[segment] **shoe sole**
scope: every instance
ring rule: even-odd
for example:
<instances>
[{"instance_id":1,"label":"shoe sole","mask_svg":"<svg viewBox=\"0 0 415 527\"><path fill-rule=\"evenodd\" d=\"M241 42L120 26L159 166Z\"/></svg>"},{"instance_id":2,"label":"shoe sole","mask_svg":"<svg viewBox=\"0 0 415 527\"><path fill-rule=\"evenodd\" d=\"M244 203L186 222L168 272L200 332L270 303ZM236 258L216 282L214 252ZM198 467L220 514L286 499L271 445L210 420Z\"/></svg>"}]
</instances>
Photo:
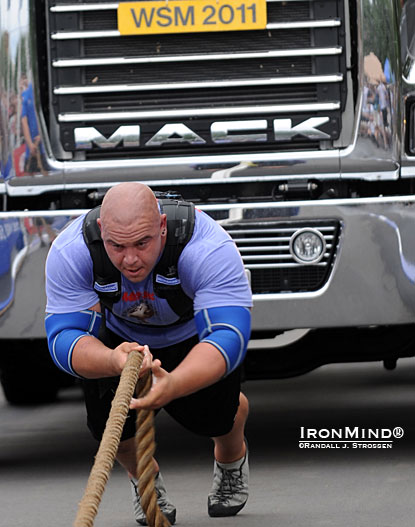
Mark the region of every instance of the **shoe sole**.
<instances>
[{"instance_id":1,"label":"shoe sole","mask_svg":"<svg viewBox=\"0 0 415 527\"><path fill-rule=\"evenodd\" d=\"M172 513L166 514L163 513L165 517L166 517L170 524L170 525L174 525L176 521L176 511L173 511ZM147 526L148 525L147 521L148 520L140 521L136 519L136 523L143 526Z\"/></svg>"},{"instance_id":2,"label":"shoe sole","mask_svg":"<svg viewBox=\"0 0 415 527\"><path fill-rule=\"evenodd\" d=\"M246 502L242 504L242 505L230 507L218 507L214 506L208 508L208 515L211 517L225 517L234 516L245 506Z\"/></svg>"}]
</instances>

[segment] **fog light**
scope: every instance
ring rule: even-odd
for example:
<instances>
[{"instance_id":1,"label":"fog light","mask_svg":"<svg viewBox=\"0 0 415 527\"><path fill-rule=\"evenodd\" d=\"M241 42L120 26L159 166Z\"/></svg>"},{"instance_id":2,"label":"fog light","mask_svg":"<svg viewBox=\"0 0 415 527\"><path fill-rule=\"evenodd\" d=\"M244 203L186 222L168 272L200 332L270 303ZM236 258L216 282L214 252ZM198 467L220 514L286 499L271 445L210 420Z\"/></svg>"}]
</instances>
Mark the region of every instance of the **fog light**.
<instances>
[{"instance_id":1,"label":"fog light","mask_svg":"<svg viewBox=\"0 0 415 527\"><path fill-rule=\"evenodd\" d=\"M326 245L323 235L317 230L305 228L295 232L290 240L290 250L291 254L296 261L303 264L314 264L319 262L323 258L326 246Z\"/></svg>"}]
</instances>

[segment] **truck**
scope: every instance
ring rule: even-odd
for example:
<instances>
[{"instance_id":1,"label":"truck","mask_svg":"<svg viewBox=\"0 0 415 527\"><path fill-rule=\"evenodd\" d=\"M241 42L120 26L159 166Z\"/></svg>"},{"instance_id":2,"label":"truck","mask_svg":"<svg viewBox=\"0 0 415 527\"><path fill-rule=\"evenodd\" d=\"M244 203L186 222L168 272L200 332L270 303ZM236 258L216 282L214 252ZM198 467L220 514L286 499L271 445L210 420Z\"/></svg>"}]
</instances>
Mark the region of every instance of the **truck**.
<instances>
[{"instance_id":1,"label":"truck","mask_svg":"<svg viewBox=\"0 0 415 527\"><path fill-rule=\"evenodd\" d=\"M244 366L246 379L284 378L305 373L324 364L374 360L393 370L399 358L414 356L415 294L415 0L100 0L0 0L0 123L1 143L0 282L0 376L5 396L12 404L53 399L64 381L48 356L44 326L44 265L50 243L71 220L100 203L107 189L122 181L141 181L156 191L180 195L216 219L236 242L251 282L253 297L252 336Z\"/></svg>"}]
</instances>

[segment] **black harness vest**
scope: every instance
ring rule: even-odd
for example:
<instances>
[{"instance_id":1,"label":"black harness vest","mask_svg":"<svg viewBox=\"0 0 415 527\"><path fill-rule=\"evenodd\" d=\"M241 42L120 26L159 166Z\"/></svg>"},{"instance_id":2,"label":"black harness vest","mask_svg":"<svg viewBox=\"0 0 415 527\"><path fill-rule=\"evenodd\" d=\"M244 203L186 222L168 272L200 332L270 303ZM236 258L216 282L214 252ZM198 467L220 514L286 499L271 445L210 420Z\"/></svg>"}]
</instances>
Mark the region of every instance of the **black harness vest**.
<instances>
[{"instance_id":1,"label":"black harness vest","mask_svg":"<svg viewBox=\"0 0 415 527\"><path fill-rule=\"evenodd\" d=\"M180 318L175 324L182 323L193 318L193 300L186 295L181 287L177 267L179 258L183 250L193 234L195 219L194 203L173 199L159 199L161 213L165 213L167 217L167 235L165 247L160 259L153 270L153 289L156 296L167 300L170 307ZM104 248L99 227L96 220L100 217L101 205L90 211L85 217L83 225L83 236L90 253L93 263L94 282L93 286L99 297L101 304L111 312L113 304L121 299L121 273L111 262Z\"/></svg>"}]
</instances>

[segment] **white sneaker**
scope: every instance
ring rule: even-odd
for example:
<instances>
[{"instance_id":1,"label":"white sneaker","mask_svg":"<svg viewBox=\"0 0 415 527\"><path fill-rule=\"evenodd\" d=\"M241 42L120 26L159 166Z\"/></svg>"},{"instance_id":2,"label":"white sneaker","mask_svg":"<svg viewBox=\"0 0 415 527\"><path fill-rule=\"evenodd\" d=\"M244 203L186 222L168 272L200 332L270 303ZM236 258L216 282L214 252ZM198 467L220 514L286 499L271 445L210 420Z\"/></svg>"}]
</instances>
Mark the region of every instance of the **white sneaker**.
<instances>
[{"instance_id":1,"label":"white sneaker","mask_svg":"<svg viewBox=\"0 0 415 527\"><path fill-rule=\"evenodd\" d=\"M248 461L248 449L247 447L245 456L236 462L226 464L218 463L215 459L214 470L214 477L211 491L208 496L208 516L215 517L234 516L243 508L248 499L249 466Z\"/></svg>"},{"instance_id":2,"label":"white sneaker","mask_svg":"<svg viewBox=\"0 0 415 527\"><path fill-rule=\"evenodd\" d=\"M173 504L169 501L163 479L159 471L155 477L155 489L157 497L157 502L161 511L172 525L176 522L176 509ZM141 505L141 500L138 489L138 482L135 478L129 481L131 481L132 494L135 519L137 523L144 526L148 525L145 513Z\"/></svg>"}]
</instances>

